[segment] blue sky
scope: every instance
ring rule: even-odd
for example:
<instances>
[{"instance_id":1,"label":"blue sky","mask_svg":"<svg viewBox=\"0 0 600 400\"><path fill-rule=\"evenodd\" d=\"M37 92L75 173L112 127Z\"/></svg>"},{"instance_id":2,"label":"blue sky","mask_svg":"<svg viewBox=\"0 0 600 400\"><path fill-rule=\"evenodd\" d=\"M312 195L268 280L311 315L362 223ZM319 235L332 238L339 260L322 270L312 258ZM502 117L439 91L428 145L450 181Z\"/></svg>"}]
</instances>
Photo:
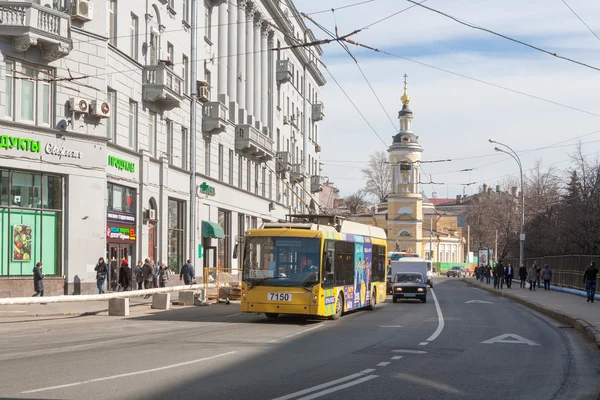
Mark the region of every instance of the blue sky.
<instances>
[{"instance_id":1,"label":"blue sky","mask_svg":"<svg viewBox=\"0 0 600 400\"><path fill-rule=\"evenodd\" d=\"M415 7L354 36L354 40L395 54L507 88L597 114L591 115L504 90L401 59L351 48L365 74L385 108L384 112L351 58L335 43L325 45L323 59L331 73L350 96L386 144L382 143L356 111L327 72L323 72L329 83L321 91L326 116L320 127L324 175L334 181L344 196L365 186L360 170L372 152L385 150L397 128L396 114L401 107L402 75L407 74L414 115L413 130L424 147L423 160L454 159L452 163L424 164L422 180L443 183L421 187L427 196L443 197L474 193L484 183L493 186L515 179L518 168L514 160L494 152L489 138L507 143L520 153L525 170L530 170L537 160L560 173L570 166L569 157L576 149L577 137L583 136L583 153L596 158L600 151L600 72L564 61L481 31L474 30L427 10ZM600 42L560 0L481 0L477 2L465 0L429 0L424 4L473 23L595 66L600 67ZM332 31L337 21L340 33L350 32L410 5L400 0L375 0L369 3L335 11L314 15L315 20ZM600 37L600 7L592 0L566 0L566 1ZM297 0L298 11L310 12L324 10L358 2L354 0ZM306 22L318 38L327 37L317 27ZM552 148L530 151L541 147Z\"/></svg>"}]
</instances>

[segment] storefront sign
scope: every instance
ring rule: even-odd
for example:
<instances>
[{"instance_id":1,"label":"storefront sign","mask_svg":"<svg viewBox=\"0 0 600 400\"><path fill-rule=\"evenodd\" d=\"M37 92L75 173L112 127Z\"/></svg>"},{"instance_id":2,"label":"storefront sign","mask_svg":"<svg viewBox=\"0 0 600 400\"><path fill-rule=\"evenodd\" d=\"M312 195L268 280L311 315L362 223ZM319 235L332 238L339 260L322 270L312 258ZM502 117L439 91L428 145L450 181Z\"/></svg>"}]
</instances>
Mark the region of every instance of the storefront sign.
<instances>
[{"instance_id":1,"label":"storefront sign","mask_svg":"<svg viewBox=\"0 0 600 400\"><path fill-rule=\"evenodd\" d=\"M107 214L107 220L112 221L135 224L135 216L134 214L126 213L121 213L112 211L108 211Z\"/></svg>"},{"instance_id":2,"label":"storefront sign","mask_svg":"<svg viewBox=\"0 0 600 400\"><path fill-rule=\"evenodd\" d=\"M60 160L63 157L81 159L83 155L82 152L66 149L65 147L61 147L52 143L46 143L45 150L46 154L54 155L59 157Z\"/></svg>"},{"instance_id":3,"label":"storefront sign","mask_svg":"<svg viewBox=\"0 0 600 400\"><path fill-rule=\"evenodd\" d=\"M40 153L40 142L30 139L26 139L5 135L0 135L0 148L11 149L16 148L17 150L28 151L35 153Z\"/></svg>"},{"instance_id":4,"label":"storefront sign","mask_svg":"<svg viewBox=\"0 0 600 400\"><path fill-rule=\"evenodd\" d=\"M108 239L112 242L127 241L131 241L131 242L136 240L136 236L135 229L131 227L117 226L113 224L108 224L106 234Z\"/></svg>"},{"instance_id":5,"label":"storefront sign","mask_svg":"<svg viewBox=\"0 0 600 400\"><path fill-rule=\"evenodd\" d=\"M133 162L129 162L118 158L113 156L109 156L108 159L108 164L109 166L114 167L120 170L124 170L130 172L135 172L135 165Z\"/></svg>"},{"instance_id":6,"label":"storefront sign","mask_svg":"<svg viewBox=\"0 0 600 400\"><path fill-rule=\"evenodd\" d=\"M216 195L216 191L215 188L209 185L205 182L204 182L199 186L200 192L200 193L205 194L209 196L214 196Z\"/></svg>"}]
</instances>

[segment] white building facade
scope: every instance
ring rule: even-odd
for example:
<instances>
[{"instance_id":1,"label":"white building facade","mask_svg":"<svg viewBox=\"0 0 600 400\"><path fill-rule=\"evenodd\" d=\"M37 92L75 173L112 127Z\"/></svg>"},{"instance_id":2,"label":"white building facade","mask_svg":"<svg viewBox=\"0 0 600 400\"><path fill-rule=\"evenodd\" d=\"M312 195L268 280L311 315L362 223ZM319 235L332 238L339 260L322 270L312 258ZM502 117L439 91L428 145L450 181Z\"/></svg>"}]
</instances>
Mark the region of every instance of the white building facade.
<instances>
[{"instance_id":1,"label":"white building facade","mask_svg":"<svg viewBox=\"0 0 600 400\"><path fill-rule=\"evenodd\" d=\"M243 1L153 0L142 2L119 0L63 0L42 2L0 1L0 127L0 297L30 295L32 291L32 268L40 260L46 277L46 295L88 293L96 289L94 268L99 256L116 265L126 258L131 266L148 256L178 272L185 259L192 258L199 276L203 267L238 268L232 253L236 236L264 222L284 218L287 213L306 212L313 193L320 190L319 165L319 123L325 114L318 90L326 83L318 67L321 50L318 46L295 46L315 40L292 4L284 0ZM190 192L192 162L196 168L194 201ZM195 61L192 56L192 29L197 33ZM194 232L190 228L190 208L196 212ZM195 130L196 144L194 161L190 145ZM191 126L192 108L197 113L196 126ZM192 5L197 7L196 26L192 20ZM196 63L197 76L192 76L192 63Z\"/></svg>"}]
</instances>

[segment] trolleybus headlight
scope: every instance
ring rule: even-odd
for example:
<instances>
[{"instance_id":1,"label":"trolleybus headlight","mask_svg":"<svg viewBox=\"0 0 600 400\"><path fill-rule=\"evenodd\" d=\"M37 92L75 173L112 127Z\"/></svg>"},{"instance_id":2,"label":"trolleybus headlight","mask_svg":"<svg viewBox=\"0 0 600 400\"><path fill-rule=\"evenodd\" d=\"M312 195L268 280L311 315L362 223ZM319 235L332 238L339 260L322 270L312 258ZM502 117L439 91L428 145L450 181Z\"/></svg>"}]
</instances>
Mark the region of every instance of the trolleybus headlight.
<instances>
[{"instance_id":1,"label":"trolleybus headlight","mask_svg":"<svg viewBox=\"0 0 600 400\"><path fill-rule=\"evenodd\" d=\"M317 296L318 298L317 294L314 294L313 297L313 301L312 299L313 304L316 304L317 300Z\"/></svg>"}]
</instances>

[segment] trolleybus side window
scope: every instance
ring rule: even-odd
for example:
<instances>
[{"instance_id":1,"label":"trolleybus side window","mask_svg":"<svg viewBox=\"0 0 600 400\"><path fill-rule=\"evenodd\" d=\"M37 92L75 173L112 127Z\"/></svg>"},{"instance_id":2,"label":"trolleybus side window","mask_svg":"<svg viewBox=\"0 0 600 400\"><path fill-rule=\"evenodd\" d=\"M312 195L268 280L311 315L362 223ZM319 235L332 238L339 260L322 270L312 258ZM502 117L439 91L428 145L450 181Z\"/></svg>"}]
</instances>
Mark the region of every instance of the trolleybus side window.
<instances>
[{"instance_id":1,"label":"trolleybus side window","mask_svg":"<svg viewBox=\"0 0 600 400\"><path fill-rule=\"evenodd\" d=\"M324 247L323 260L322 264L323 266L323 288L332 288L334 285L334 270L335 250L335 246L334 241L327 240Z\"/></svg>"},{"instance_id":2,"label":"trolleybus side window","mask_svg":"<svg viewBox=\"0 0 600 400\"><path fill-rule=\"evenodd\" d=\"M354 245L355 244L343 241L335 241L335 254L336 254L334 274L335 286L354 285Z\"/></svg>"}]
</instances>

